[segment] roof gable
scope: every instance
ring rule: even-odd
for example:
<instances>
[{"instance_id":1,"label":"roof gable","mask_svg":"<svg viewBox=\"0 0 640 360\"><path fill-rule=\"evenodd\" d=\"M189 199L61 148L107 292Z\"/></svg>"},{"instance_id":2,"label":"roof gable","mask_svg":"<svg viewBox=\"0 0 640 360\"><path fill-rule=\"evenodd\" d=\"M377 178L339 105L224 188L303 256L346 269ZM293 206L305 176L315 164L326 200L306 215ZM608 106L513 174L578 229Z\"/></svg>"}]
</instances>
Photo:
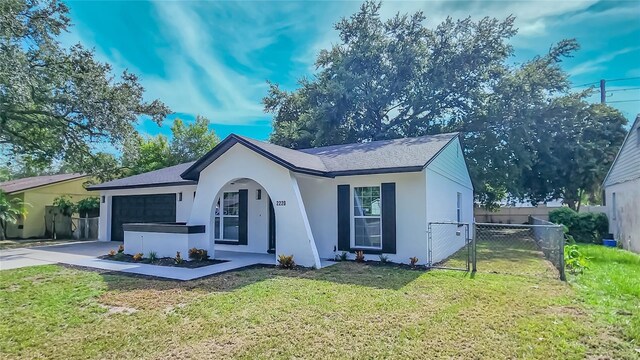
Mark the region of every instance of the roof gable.
<instances>
[{"instance_id":1,"label":"roof gable","mask_svg":"<svg viewBox=\"0 0 640 360\"><path fill-rule=\"evenodd\" d=\"M640 178L640 113L636 118L625 138L612 165L607 174L603 182L604 187Z\"/></svg>"},{"instance_id":2,"label":"roof gable","mask_svg":"<svg viewBox=\"0 0 640 360\"><path fill-rule=\"evenodd\" d=\"M89 176L78 173L73 173L71 174L66 174L48 175L25 178L12 180L0 183L0 189L8 194L22 192L67 181L83 178Z\"/></svg>"}]
</instances>

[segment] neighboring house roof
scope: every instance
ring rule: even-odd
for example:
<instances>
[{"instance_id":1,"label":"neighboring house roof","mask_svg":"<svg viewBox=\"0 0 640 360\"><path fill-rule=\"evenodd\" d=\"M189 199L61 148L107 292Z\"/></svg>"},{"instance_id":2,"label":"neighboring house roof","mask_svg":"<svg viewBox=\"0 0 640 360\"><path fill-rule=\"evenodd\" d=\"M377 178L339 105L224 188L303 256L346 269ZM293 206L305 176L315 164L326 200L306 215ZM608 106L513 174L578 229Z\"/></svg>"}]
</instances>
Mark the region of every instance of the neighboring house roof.
<instances>
[{"instance_id":1,"label":"neighboring house roof","mask_svg":"<svg viewBox=\"0 0 640 360\"><path fill-rule=\"evenodd\" d=\"M107 182L101 184L93 185L88 187L89 190L104 190L128 188L138 188L144 187L167 186L190 185L198 183L194 181L185 180L180 177L180 174L190 167L194 162L185 163L165 168L132 176Z\"/></svg>"},{"instance_id":2,"label":"neighboring house roof","mask_svg":"<svg viewBox=\"0 0 640 360\"><path fill-rule=\"evenodd\" d=\"M25 178L12 180L0 183L0 189L7 193L17 193L36 188L50 185L79 178L86 177L87 175L76 173L71 174L66 174L48 175Z\"/></svg>"},{"instance_id":3,"label":"neighboring house roof","mask_svg":"<svg viewBox=\"0 0 640 360\"><path fill-rule=\"evenodd\" d=\"M212 150L196 162L181 175L186 179L197 180L200 172L234 145L240 143L292 171L314 175L329 177L349 175L421 171L447 144L458 137L458 133L449 133L411 138L375 141L364 143L338 145L298 150L294 150L268 143L232 134Z\"/></svg>"},{"instance_id":4,"label":"neighboring house roof","mask_svg":"<svg viewBox=\"0 0 640 360\"><path fill-rule=\"evenodd\" d=\"M101 184L90 186L89 190L99 190L196 184L201 171L232 147L239 143L261 155L293 171L313 175L329 177L349 175L421 171L445 146L458 137L458 132L409 138L375 141L364 143L350 144L295 150L237 135L231 134L213 149L197 161L178 165Z\"/></svg>"},{"instance_id":5,"label":"neighboring house roof","mask_svg":"<svg viewBox=\"0 0 640 360\"><path fill-rule=\"evenodd\" d=\"M617 155L603 182L604 187L633 180L640 179L640 114L638 114L619 150Z\"/></svg>"}]
</instances>

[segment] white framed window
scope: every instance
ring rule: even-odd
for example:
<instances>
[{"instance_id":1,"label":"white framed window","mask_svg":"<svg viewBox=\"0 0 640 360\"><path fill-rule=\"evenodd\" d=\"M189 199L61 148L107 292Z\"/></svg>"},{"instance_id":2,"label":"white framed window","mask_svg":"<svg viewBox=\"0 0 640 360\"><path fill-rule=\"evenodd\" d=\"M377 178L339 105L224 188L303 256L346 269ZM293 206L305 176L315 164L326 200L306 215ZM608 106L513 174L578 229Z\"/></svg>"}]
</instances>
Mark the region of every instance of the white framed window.
<instances>
[{"instance_id":1,"label":"white framed window","mask_svg":"<svg viewBox=\"0 0 640 360\"><path fill-rule=\"evenodd\" d=\"M457 206L456 210L457 216L457 222L460 223L461 223L462 219L461 214L462 196L463 195L459 192L457 192Z\"/></svg>"},{"instance_id":2,"label":"white framed window","mask_svg":"<svg viewBox=\"0 0 640 360\"><path fill-rule=\"evenodd\" d=\"M224 192L222 196L217 200L214 219L214 238L220 240L235 241L239 240L239 192Z\"/></svg>"},{"instance_id":3,"label":"white framed window","mask_svg":"<svg viewBox=\"0 0 640 360\"><path fill-rule=\"evenodd\" d=\"M353 244L355 248L361 248L382 249L381 190L380 186L369 186L367 187L354 187L353 194L353 215L354 233Z\"/></svg>"}]
</instances>

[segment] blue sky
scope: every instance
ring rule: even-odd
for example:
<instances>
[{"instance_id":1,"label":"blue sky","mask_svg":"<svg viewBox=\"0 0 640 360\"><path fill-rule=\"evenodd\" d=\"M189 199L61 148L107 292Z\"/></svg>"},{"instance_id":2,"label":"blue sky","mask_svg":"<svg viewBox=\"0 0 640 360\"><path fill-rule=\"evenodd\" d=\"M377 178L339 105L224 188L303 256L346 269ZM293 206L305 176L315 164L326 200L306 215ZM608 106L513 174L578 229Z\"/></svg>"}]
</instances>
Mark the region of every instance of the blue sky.
<instances>
[{"instance_id":1,"label":"blue sky","mask_svg":"<svg viewBox=\"0 0 640 360\"><path fill-rule=\"evenodd\" d=\"M74 26L63 38L63 44L79 43L94 48L99 59L111 63L116 71L127 69L139 75L148 99L160 98L176 112L160 127L147 119L139 122L138 129L143 134L168 134L172 119L176 116L188 121L200 113L210 119L212 128L223 138L231 132L266 140L271 130L271 117L262 111L261 99L267 92L266 79L277 82L287 89L295 89L298 77L312 75L316 53L338 39L332 25L341 18L356 12L361 2L261 2L99 1L68 1ZM514 14L520 31L511 41L515 49L515 55L510 61L516 64L547 51L552 44L564 38L577 38L583 48L574 56L563 63L575 85L594 83L602 79L626 79L608 82L608 100L631 120L640 109L640 98L640 1L608 1L577 0L573 1L468 1L384 2L382 12L385 18L399 12L425 11L428 26L436 25L448 16L455 18L491 16L501 18ZM599 95L594 95L593 101L599 101Z\"/></svg>"}]
</instances>

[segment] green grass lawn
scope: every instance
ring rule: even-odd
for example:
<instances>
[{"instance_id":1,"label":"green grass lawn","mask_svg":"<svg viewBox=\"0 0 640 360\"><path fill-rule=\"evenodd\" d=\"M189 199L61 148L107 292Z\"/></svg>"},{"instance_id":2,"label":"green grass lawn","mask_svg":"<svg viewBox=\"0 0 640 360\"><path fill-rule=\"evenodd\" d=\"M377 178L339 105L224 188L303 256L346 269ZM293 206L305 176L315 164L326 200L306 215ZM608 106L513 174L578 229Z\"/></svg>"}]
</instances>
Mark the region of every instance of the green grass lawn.
<instances>
[{"instance_id":1,"label":"green grass lawn","mask_svg":"<svg viewBox=\"0 0 640 360\"><path fill-rule=\"evenodd\" d=\"M522 275L559 279L558 270L549 262L544 260L544 254L538 249L530 229L510 228L484 228L478 235L476 246L477 266L477 272L488 273ZM444 266L456 268L466 268L468 254L467 249L463 248L443 263Z\"/></svg>"},{"instance_id":2,"label":"green grass lawn","mask_svg":"<svg viewBox=\"0 0 640 360\"><path fill-rule=\"evenodd\" d=\"M640 255L623 250L595 245L580 245L578 249L590 258L589 269L582 275L570 277L570 281L574 286L581 300L585 302L590 308L595 310L597 315L619 330L624 338L632 342L636 348L640 348ZM640 351L639 349L637 357L640 358Z\"/></svg>"},{"instance_id":3,"label":"green grass lawn","mask_svg":"<svg viewBox=\"0 0 640 360\"><path fill-rule=\"evenodd\" d=\"M320 270L282 270L270 267L252 268L188 282L169 281L96 272L51 265L0 272L0 358L266 358L500 358L581 359L586 357L637 358L638 269L611 281L617 284L603 285L600 280L617 268L596 257L602 248L592 248L594 258L592 270L571 281L575 286L545 277L479 273L472 275L456 271L438 270L426 272L348 262ZM608 258L631 267L637 266L638 256L621 253ZM614 310L625 309L635 315L612 314ZM606 293L607 302L598 301Z\"/></svg>"}]
</instances>

